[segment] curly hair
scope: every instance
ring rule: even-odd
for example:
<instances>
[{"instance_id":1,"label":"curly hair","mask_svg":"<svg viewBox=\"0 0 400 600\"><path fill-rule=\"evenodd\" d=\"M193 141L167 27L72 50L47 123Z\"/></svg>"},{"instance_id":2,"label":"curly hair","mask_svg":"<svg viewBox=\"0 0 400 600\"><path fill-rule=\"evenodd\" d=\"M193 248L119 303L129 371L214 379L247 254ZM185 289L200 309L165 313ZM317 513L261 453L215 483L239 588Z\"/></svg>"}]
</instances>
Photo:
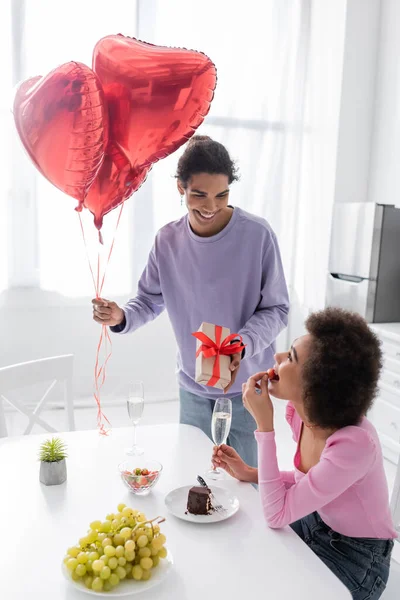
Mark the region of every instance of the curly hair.
<instances>
[{"instance_id":1,"label":"curly hair","mask_svg":"<svg viewBox=\"0 0 400 600\"><path fill-rule=\"evenodd\" d=\"M379 340L362 317L355 313L337 308L328 308L319 312L311 314L306 321L306 328L311 336L310 354L305 363L302 371L304 408L310 422L324 428L339 428L357 424L370 408L377 393L377 385L382 365L382 354Z\"/></svg>"},{"instance_id":2,"label":"curly hair","mask_svg":"<svg viewBox=\"0 0 400 600\"><path fill-rule=\"evenodd\" d=\"M178 164L176 176L182 184L185 189L192 175L202 173L227 175L230 184L238 179L237 169L227 150L223 145L207 136L193 136L189 142L184 152L180 158Z\"/></svg>"}]
</instances>

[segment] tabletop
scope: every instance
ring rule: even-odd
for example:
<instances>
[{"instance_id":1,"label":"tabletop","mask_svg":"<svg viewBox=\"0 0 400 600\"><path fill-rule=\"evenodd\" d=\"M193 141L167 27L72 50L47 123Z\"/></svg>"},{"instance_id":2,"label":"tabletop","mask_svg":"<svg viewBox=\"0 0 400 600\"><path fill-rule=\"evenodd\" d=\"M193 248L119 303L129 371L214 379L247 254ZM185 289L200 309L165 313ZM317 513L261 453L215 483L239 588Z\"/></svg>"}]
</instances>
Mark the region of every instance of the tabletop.
<instances>
[{"instance_id":1,"label":"tabletop","mask_svg":"<svg viewBox=\"0 0 400 600\"><path fill-rule=\"evenodd\" d=\"M200 429L184 425L169 424L138 428L138 441L146 450L145 458L154 458L163 464L163 473L149 496L141 497L131 494L120 479L117 467L126 457L123 450L132 442L132 430L128 428L114 428L108 436L102 436L96 431L83 431L59 434L68 446L68 479L63 485L47 487L39 482L38 446L48 436L38 435L0 439L1 597L8 600L25 600L30 597L45 600L84 600L88 596L70 586L61 574L61 564L67 549L84 535L91 521L104 518L122 502L145 513L148 518L159 515L167 517L162 527L174 559L174 566L167 578L158 586L143 593L146 600L196 600L228 598L242 600L250 593L261 598L308 600L313 597L331 600L350 598L350 593L296 534L289 528L270 530L264 521L257 491L253 486L228 478L215 484L229 489L239 497L240 510L231 518L219 523L203 525L187 522L170 515L164 503L166 494L177 487L196 483L196 476L209 469L212 444Z\"/></svg>"}]
</instances>

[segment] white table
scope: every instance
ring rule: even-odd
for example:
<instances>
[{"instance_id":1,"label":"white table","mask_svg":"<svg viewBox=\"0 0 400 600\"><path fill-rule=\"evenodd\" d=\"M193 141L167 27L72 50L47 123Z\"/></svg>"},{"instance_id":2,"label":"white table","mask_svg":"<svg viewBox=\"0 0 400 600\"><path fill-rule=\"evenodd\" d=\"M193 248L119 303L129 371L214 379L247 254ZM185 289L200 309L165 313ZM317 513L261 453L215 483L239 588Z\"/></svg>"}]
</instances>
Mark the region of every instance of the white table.
<instances>
[{"instance_id":1,"label":"white table","mask_svg":"<svg viewBox=\"0 0 400 600\"><path fill-rule=\"evenodd\" d=\"M151 494L145 498L131 495L119 478L116 465L125 458L124 449L133 441L131 428L114 429L109 437L102 437L95 430L61 434L68 445L68 481L60 486L46 487L39 483L37 452L38 446L47 435L0 439L0 547L1 597L5 600L84 600L89 597L69 586L62 576L60 566L66 550L84 534L93 519L102 519L121 502L144 511L149 518L161 514L168 518L162 526L175 561L173 570L165 581L142 596L148 600L203 600L242 599L250 596L255 598L308 600L316 598L331 600L350 598L349 592L300 539L288 528L277 531L269 529L264 523L257 492L252 486L229 479L221 484L234 490L240 501L240 510L234 517L218 524L202 525L186 522L169 515L164 504L164 497L171 490L179 486L196 483L196 474L202 474L209 465L211 442L199 429L178 424L138 428L139 443L147 449L146 456L158 459L164 466L163 474Z\"/></svg>"}]
</instances>

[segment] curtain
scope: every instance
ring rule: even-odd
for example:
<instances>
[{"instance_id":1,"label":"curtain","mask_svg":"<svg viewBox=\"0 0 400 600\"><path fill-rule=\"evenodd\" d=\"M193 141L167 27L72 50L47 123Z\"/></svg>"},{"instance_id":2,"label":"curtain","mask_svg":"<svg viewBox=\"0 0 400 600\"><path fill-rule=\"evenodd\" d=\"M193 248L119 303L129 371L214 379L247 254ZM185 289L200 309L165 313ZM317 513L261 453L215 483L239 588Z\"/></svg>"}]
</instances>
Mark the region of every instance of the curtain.
<instances>
[{"instance_id":1,"label":"curtain","mask_svg":"<svg viewBox=\"0 0 400 600\"><path fill-rule=\"evenodd\" d=\"M239 166L242 179L232 186L231 203L268 219L278 237L292 302L291 325L286 335L290 338L301 326L303 318L310 309L323 307L334 179L337 117L340 102L341 42L340 33L344 25L344 13L332 21L333 6L311 0L270 0L234 5L228 0L205 0L201 3L173 0L166 2L154 0L114 0L111 11L108 0L71 0L67 3L56 3L50 0L25 0L23 34L19 50L23 59L24 77L46 72L61 62L77 60L90 64L93 45L103 35L120 32L158 44L196 49L205 52L215 63L218 70L218 85L210 113L198 133L206 134L225 144ZM144 186L126 203L106 285L106 293L112 296L133 294L157 229L184 214L174 177L180 151L156 164ZM91 295L92 289L73 201L62 194L35 173L34 216L30 223L35 232L35 250L37 254L37 286L75 297ZM339 51L325 56L321 22L330 31ZM105 218L105 238L111 241L116 215ZM33 169L25 157L18 166L32 173ZM324 122L320 114L328 109L328 122ZM90 231L90 215L85 226Z\"/></svg>"}]
</instances>

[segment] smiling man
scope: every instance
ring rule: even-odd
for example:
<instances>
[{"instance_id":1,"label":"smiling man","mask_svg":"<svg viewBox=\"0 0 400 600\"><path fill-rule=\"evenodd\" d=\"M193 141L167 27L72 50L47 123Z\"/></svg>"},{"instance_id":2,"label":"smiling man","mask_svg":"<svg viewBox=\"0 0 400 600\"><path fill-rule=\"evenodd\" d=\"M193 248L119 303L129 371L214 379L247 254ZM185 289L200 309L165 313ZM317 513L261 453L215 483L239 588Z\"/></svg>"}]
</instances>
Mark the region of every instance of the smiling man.
<instances>
[{"instance_id":1,"label":"smiling man","mask_svg":"<svg viewBox=\"0 0 400 600\"><path fill-rule=\"evenodd\" d=\"M198 384L195 380L195 338L191 335L203 321L227 327L233 332L241 335L246 346L242 355L234 354L231 362L232 382L224 391L232 400L233 419L228 441L252 467L257 465L257 451L254 435L255 424L253 418L244 410L241 395L241 385L253 373L271 367L273 363L274 343L277 336L286 325L289 305L288 296L278 245L274 232L266 221L229 204L230 186L237 178L235 166L224 146L206 137L194 136L178 162L177 183L179 193L185 198L188 214L179 220L165 226L158 233L146 267L139 282L137 295L121 308L114 302L102 299L93 300L93 317L96 322L110 326L115 333L131 333L166 310L172 323L178 346L177 368L180 391L180 421L200 428L211 438L211 418L215 400L223 393L218 389Z\"/></svg>"}]
</instances>

